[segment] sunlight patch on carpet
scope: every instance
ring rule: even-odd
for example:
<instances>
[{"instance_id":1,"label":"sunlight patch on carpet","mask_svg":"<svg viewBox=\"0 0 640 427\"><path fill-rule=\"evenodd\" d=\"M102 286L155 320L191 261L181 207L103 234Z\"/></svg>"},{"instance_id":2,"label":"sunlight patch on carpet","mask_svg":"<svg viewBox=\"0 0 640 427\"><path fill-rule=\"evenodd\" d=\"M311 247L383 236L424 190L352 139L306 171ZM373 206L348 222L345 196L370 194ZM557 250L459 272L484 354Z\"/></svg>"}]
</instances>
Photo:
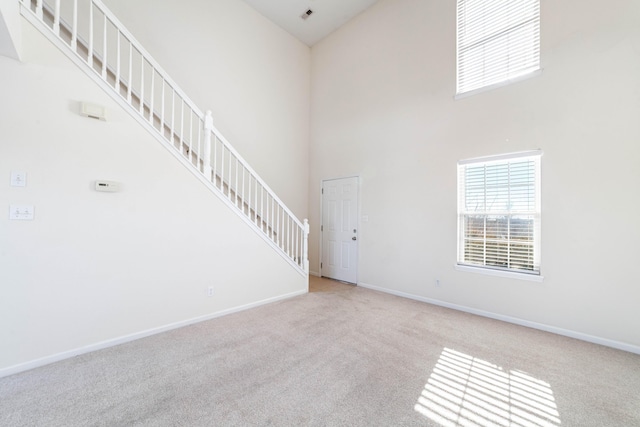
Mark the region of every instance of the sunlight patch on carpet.
<instances>
[{"instance_id":1,"label":"sunlight patch on carpet","mask_svg":"<svg viewBox=\"0 0 640 427\"><path fill-rule=\"evenodd\" d=\"M506 371L499 366L451 349L444 348L414 408L419 413L445 427L467 426L476 427L559 427L561 422L550 385L521 371L515 370Z\"/></svg>"}]
</instances>

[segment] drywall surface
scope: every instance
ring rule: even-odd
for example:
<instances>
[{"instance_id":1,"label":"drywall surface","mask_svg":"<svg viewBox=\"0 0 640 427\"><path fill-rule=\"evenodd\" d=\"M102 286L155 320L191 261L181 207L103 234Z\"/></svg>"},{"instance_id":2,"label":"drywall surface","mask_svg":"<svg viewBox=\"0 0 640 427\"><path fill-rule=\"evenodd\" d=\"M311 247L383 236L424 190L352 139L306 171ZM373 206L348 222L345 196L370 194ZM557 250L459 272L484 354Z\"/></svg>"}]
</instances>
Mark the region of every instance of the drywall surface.
<instances>
[{"instance_id":1,"label":"drywall surface","mask_svg":"<svg viewBox=\"0 0 640 427\"><path fill-rule=\"evenodd\" d=\"M20 55L20 45L21 41L19 6L18 0L0 0L0 56L5 56L16 59L19 59Z\"/></svg>"},{"instance_id":2,"label":"drywall surface","mask_svg":"<svg viewBox=\"0 0 640 427\"><path fill-rule=\"evenodd\" d=\"M202 110L212 110L215 126L252 166L300 220L307 216L308 151L310 90L310 49L292 36L265 18L241 0L194 0L187 2L176 0L166 0L160 3L152 0L131 1L107 0L106 4L159 63Z\"/></svg>"},{"instance_id":3,"label":"drywall surface","mask_svg":"<svg viewBox=\"0 0 640 427\"><path fill-rule=\"evenodd\" d=\"M320 273L320 180L351 175L360 175L360 215L369 217L359 224L359 282L387 290L551 326L633 346L640 346L640 319L637 262L640 257L640 222L636 220L640 202L637 196L640 185L640 53L640 2L625 0L613 0L603 9L598 2L566 1L542 1L542 75L512 85L455 100L455 2L434 0L383 0L312 48L312 86L310 172L311 270ZM542 218L541 283L456 271L456 164L458 160L542 148Z\"/></svg>"},{"instance_id":4,"label":"drywall surface","mask_svg":"<svg viewBox=\"0 0 640 427\"><path fill-rule=\"evenodd\" d=\"M82 348L266 300L307 291L307 281L140 126L27 22L23 23L23 63L0 56L0 280L0 371ZM110 118L106 122L79 116L79 101L105 106ZM33 205L36 217L31 221L9 220L9 205ZM121 183L120 192L106 193L94 191L95 180L111 180ZM26 172L26 187L9 186L11 171ZM213 286L213 296L208 297L208 287Z\"/></svg>"}]
</instances>

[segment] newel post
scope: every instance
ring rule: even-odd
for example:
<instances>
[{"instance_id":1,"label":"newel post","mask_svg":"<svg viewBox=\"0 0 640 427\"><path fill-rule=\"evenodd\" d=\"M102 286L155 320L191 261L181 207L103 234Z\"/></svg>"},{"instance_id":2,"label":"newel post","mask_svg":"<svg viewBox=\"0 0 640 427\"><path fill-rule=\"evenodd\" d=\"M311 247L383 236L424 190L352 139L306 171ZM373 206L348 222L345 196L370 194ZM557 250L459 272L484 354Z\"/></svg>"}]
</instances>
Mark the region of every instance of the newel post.
<instances>
[{"instance_id":1,"label":"newel post","mask_svg":"<svg viewBox=\"0 0 640 427\"><path fill-rule=\"evenodd\" d=\"M213 128L213 123L212 112L208 110L205 117L204 122L204 144L203 163L204 173L210 181L212 179L211 168L211 143Z\"/></svg>"},{"instance_id":2,"label":"newel post","mask_svg":"<svg viewBox=\"0 0 640 427\"><path fill-rule=\"evenodd\" d=\"M308 219L305 218L303 222L304 226L304 230L303 251L303 259L304 271L308 274L309 274L309 270L308 247L308 238L310 230Z\"/></svg>"}]
</instances>

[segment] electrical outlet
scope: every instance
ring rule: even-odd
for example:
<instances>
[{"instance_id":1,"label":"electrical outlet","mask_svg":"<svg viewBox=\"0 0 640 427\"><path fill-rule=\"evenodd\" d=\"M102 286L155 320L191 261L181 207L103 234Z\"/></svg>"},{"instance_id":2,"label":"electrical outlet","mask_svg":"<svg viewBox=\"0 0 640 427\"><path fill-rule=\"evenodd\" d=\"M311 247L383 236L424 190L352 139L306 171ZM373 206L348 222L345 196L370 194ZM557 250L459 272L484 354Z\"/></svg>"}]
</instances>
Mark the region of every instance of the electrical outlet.
<instances>
[{"instance_id":1,"label":"electrical outlet","mask_svg":"<svg viewBox=\"0 0 640 427\"><path fill-rule=\"evenodd\" d=\"M209 286L207 290L207 295L208 297L212 297L214 293L214 289L213 286Z\"/></svg>"},{"instance_id":2,"label":"electrical outlet","mask_svg":"<svg viewBox=\"0 0 640 427\"><path fill-rule=\"evenodd\" d=\"M441 287L441 284L439 279L436 279L435 282L435 287Z\"/></svg>"}]
</instances>

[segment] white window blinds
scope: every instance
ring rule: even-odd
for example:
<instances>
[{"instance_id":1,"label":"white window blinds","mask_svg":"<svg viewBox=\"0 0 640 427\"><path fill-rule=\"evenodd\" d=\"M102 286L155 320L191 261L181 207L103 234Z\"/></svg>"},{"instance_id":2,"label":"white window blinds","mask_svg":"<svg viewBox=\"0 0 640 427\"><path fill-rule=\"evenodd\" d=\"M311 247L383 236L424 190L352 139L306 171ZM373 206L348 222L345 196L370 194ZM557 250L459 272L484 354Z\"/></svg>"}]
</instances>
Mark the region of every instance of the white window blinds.
<instances>
[{"instance_id":1,"label":"white window blinds","mask_svg":"<svg viewBox=\"0 0 640 427\"><path fill-rule=\"evenodd\" d=\"M513 79L540 69L540 0L457 0L457 93L460 94Z\"/></svg>"},{"instance_id":2,"label":"white window blinds","mask_svg":"<svg viewBox=\"0 0 640 427\"><path fill-rule=\"evenodd\" d=\"M535 274L540 273L540 151L534 151L495 157L467 160L458 162L458 264Z\"/></svg>"}]
</instances>

